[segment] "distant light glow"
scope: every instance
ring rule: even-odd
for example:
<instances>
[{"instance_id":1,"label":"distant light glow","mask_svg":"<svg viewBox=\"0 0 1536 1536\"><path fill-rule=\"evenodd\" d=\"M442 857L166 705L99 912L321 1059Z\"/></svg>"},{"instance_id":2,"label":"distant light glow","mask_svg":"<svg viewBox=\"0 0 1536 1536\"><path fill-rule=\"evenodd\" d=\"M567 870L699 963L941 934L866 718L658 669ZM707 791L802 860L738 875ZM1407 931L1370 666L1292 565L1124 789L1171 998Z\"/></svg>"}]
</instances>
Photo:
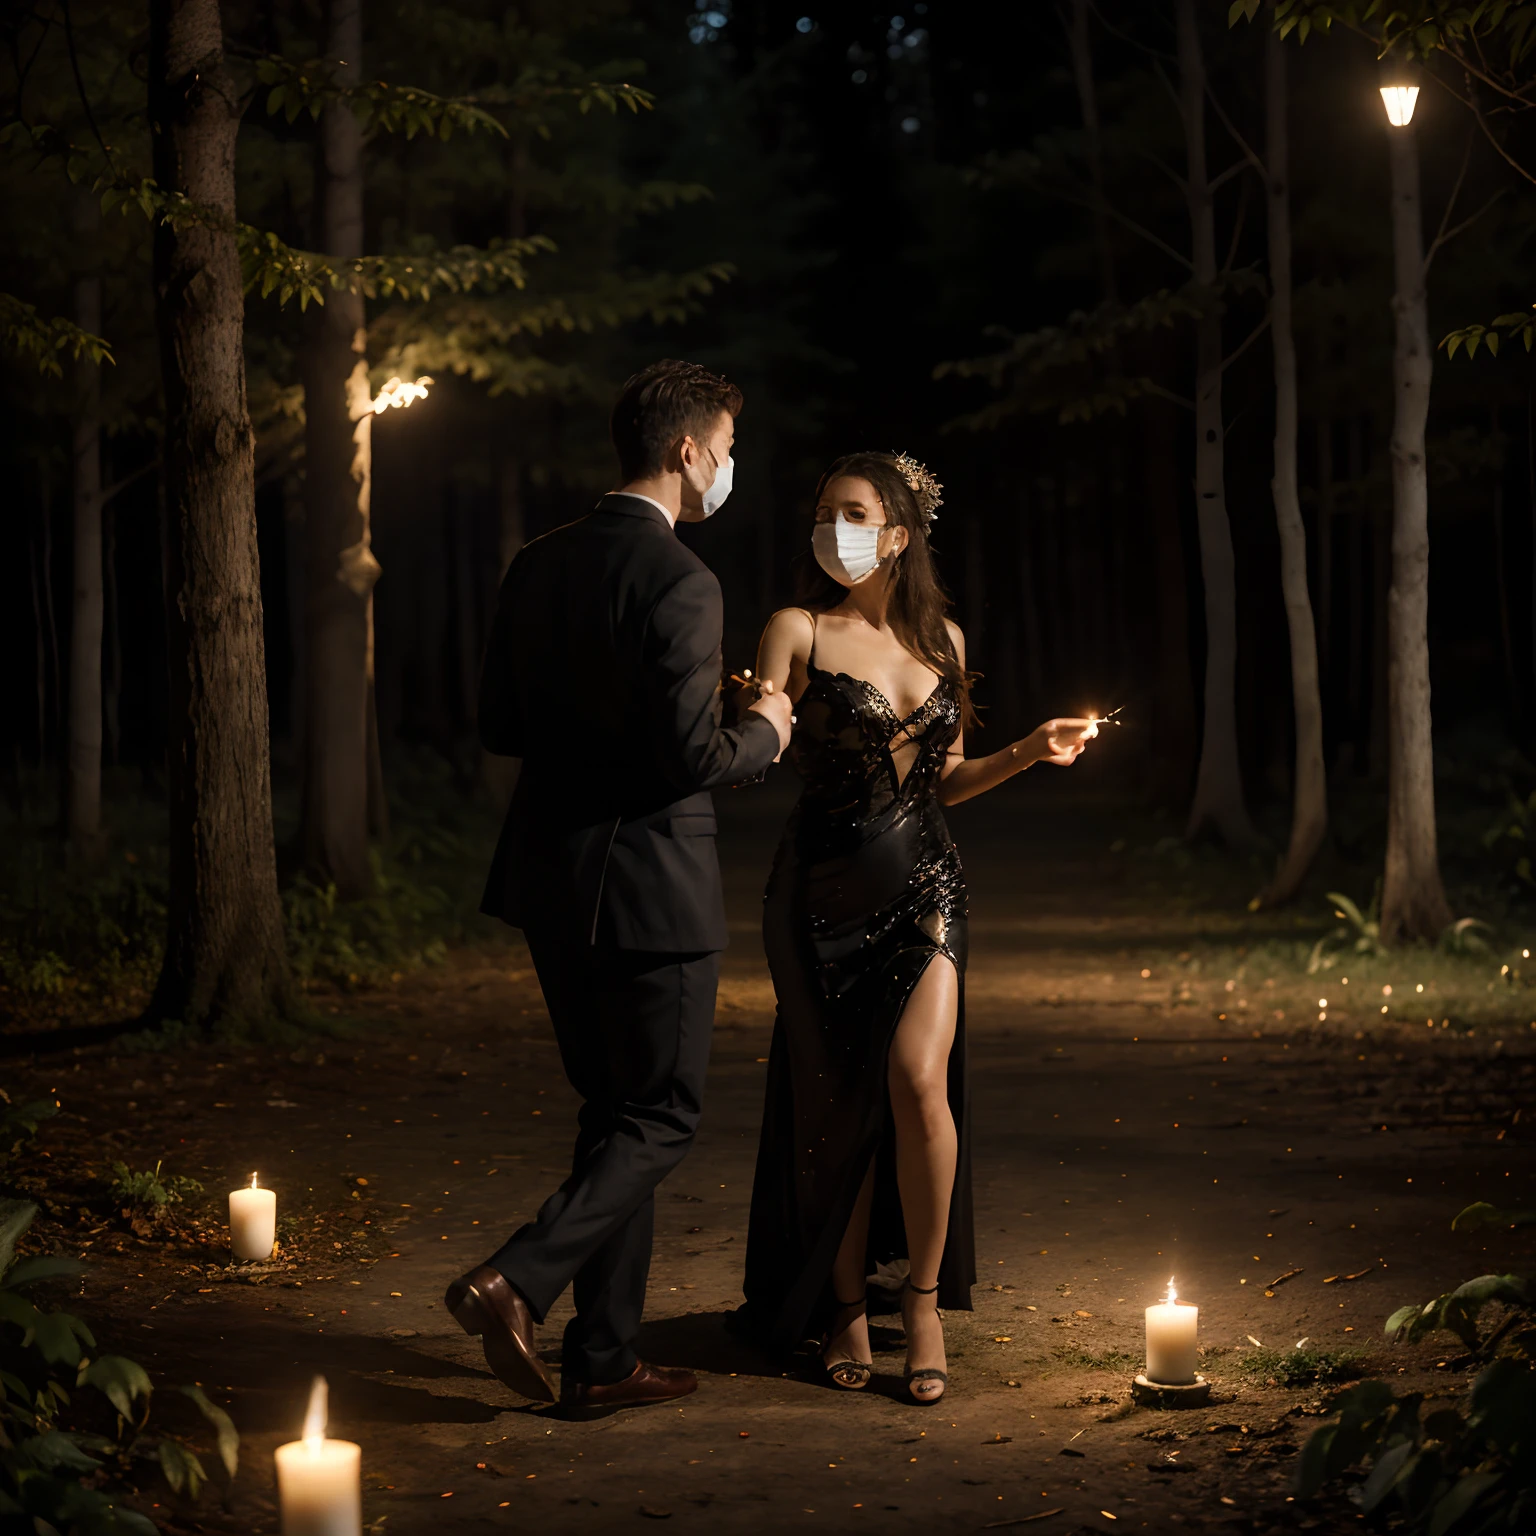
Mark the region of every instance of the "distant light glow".
<instances>
[{"instance_id":1,"label":"distant light glow","mask_svg":"<svg viewBox=\"0 0 1536 1536\"><path fill-rule=\"evenodd\" d=\"M1395 127L1406 127L1411 123L1420 89L1417 85L1387 85L1379 88L1390 124Z\"/></svg>"},{"instance_id":2,"label":"distant light glow","mask_svg":"<svg viewBox=\"0 0 1536 1536\"><path fill-rule=\"evenodd\" d=\"M914 134L919 131L921 124L920 119L915 116L908 116L902 120L901 127L903 132L909 134Z\"/></svg>"},{"instance_id":3,"label":"distant light glow","mask_svg":"<svg viewBox=\"0 0 1536 1536\"><path fill-rule=\"evenodd\" d=\"M394 377L387 381L372 402L373 413L377 415L393 407L408 408L416 399L425 399L434 380L431 376L421 376L413 382Z\"/></svg>"},{"instance_id":4,"label":"distant light glow","mask_svg":"<svg viewBox=\"0 0 1536 1536\"><path fill-rule=\"evenodd\" d=\"M814 29L815 23L813 19L807 16L803 16L796 21L796 31L802 34L808 34Z\"/></svg>"}]
</instances>

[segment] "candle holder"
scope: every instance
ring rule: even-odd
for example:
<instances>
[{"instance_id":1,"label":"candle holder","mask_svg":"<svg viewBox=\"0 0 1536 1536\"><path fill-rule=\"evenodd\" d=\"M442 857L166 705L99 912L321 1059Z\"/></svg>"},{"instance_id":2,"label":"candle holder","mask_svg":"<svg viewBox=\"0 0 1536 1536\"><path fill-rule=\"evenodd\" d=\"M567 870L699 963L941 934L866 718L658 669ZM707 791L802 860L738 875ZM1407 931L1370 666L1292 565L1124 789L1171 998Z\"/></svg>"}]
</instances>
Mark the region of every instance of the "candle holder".
<instances>
[{"instance_id":1,"label":"candle holder","mask_svg":"<svg viewBox=\"0 0 1536 1536\"><path fill-rule=\"evenodd\" d=\"M1201 1406L1209 1401L1210 1385L1196 1370L1197 1357L1198 1307L1179 1301L1172 1277L1164 1300L1146 1309L1147 1368L1132 1381L1132 1396L1137 1403L1165 1407Z\"/></svg>"},{"instance_id":2,"label":"candle holder","mask_svg":"<svg viewBox=\"0 0 1536 1536\"><path fill-rule=\"evenodd\" d=\"M1134 1378L1131 1389L1133 1400L1142 1405L1166 1408L1183 1408L1204 1406L1209 1402L1211 1389L1209 1381L1197 1373L1193 1382L1184 1384L1166 1384L1153 1381L1143 1372Z\"/></svg>"}]
</instances>

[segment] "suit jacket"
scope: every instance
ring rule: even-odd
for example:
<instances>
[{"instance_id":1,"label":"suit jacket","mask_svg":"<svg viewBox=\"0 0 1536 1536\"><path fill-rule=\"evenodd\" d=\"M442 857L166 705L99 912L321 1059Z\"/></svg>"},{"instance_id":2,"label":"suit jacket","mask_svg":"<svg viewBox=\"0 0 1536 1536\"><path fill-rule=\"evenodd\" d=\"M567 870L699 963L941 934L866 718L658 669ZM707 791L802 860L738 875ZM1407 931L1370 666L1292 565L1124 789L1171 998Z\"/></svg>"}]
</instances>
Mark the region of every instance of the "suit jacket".
<instances>
[{"instance_id":1,"label":"suit jacket","mask_svg":"<svg viewBox=\"0 0 1536 1536\"><path fill-rule=\"evenodd\" d=\"M482 676L478 718L481 741L489 752L522 758L522 767L489 874L481 910L519 927L558 926L581 941L649 951L706 952L725 948L726 930L711 789L757 776L778 753L778 735L769 721L751 713L737 729L723 729L721 688L722 600L717 578L674 534L663 513L642 498L611 493L589 515L529 543L516 555L503 582Z\"/></svg>"}]
</instances>

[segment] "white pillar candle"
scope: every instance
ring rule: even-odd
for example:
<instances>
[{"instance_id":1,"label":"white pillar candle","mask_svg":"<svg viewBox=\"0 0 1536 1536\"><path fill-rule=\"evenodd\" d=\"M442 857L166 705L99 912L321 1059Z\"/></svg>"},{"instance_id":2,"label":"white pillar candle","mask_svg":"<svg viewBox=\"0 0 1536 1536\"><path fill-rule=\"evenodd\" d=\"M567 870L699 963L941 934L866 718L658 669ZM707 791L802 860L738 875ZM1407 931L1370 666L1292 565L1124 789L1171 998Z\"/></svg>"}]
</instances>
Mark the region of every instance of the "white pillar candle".
<instances>
[{"instance_id":1,"label":"white pillar candle","mask_svg":"<svg viewBox=\"0 0 1536 1536\"><path fill-rule=\"evenodd\" d=\"M325 1378L317 1376L313 1386L302 1439L279 1446L275 1453L283 1536L361 1536L360 1481L360 1448L357 1444L325 1437L327 1393Z\"/></svg>"},{"instance_id":2,"label":"white pillar candle","mask_svg":"<svg viewBox=\"0 0 1536 1536\"><path fill-rule=\"evenodd\" d=\"M1167 1385L1190 1385L1196 1380L1198 1308L1192 1305L1178 1303L1172 1278L1165 1302L1146 1308L1146 1375L1151 1382Z\"/></svg>"},{"instance_id":3,"label":"white pillar candle","mask_svg":"<svg viewBox=\"0 0 1536 1536\"><path fill-rule=\"evenodd\" d=\"M232 1253L237 1260L264 1260L270 1258L275 1244L276 1198L274 1191L257 1187L257 1175L253 1172L251 1186L229 1192L229 1222Z\"/></svg>"}]
</instances>

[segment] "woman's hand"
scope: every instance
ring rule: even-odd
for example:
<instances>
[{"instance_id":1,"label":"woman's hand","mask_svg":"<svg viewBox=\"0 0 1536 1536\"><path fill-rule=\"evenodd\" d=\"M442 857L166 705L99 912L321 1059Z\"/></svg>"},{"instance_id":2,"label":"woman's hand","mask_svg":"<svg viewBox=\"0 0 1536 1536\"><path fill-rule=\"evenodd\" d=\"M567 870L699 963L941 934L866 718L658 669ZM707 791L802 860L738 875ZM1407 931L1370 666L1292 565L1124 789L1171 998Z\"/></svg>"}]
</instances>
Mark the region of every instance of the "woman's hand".
<instances>
[{"instance_id":1,"label":"woman's hand","mask_svg":"<svg viewBox=\"0 0 1536 1536\"><path fill-rule=\"evenodd\" d=\"M1077 718L1057 718L1044 722L1026 740L1024 747L1032 761L1044 761L1060 766L1071 766L1084 750L1087 740L1098 735L1097 722L1091 719Z\"/></svg>"}]
</instances>

